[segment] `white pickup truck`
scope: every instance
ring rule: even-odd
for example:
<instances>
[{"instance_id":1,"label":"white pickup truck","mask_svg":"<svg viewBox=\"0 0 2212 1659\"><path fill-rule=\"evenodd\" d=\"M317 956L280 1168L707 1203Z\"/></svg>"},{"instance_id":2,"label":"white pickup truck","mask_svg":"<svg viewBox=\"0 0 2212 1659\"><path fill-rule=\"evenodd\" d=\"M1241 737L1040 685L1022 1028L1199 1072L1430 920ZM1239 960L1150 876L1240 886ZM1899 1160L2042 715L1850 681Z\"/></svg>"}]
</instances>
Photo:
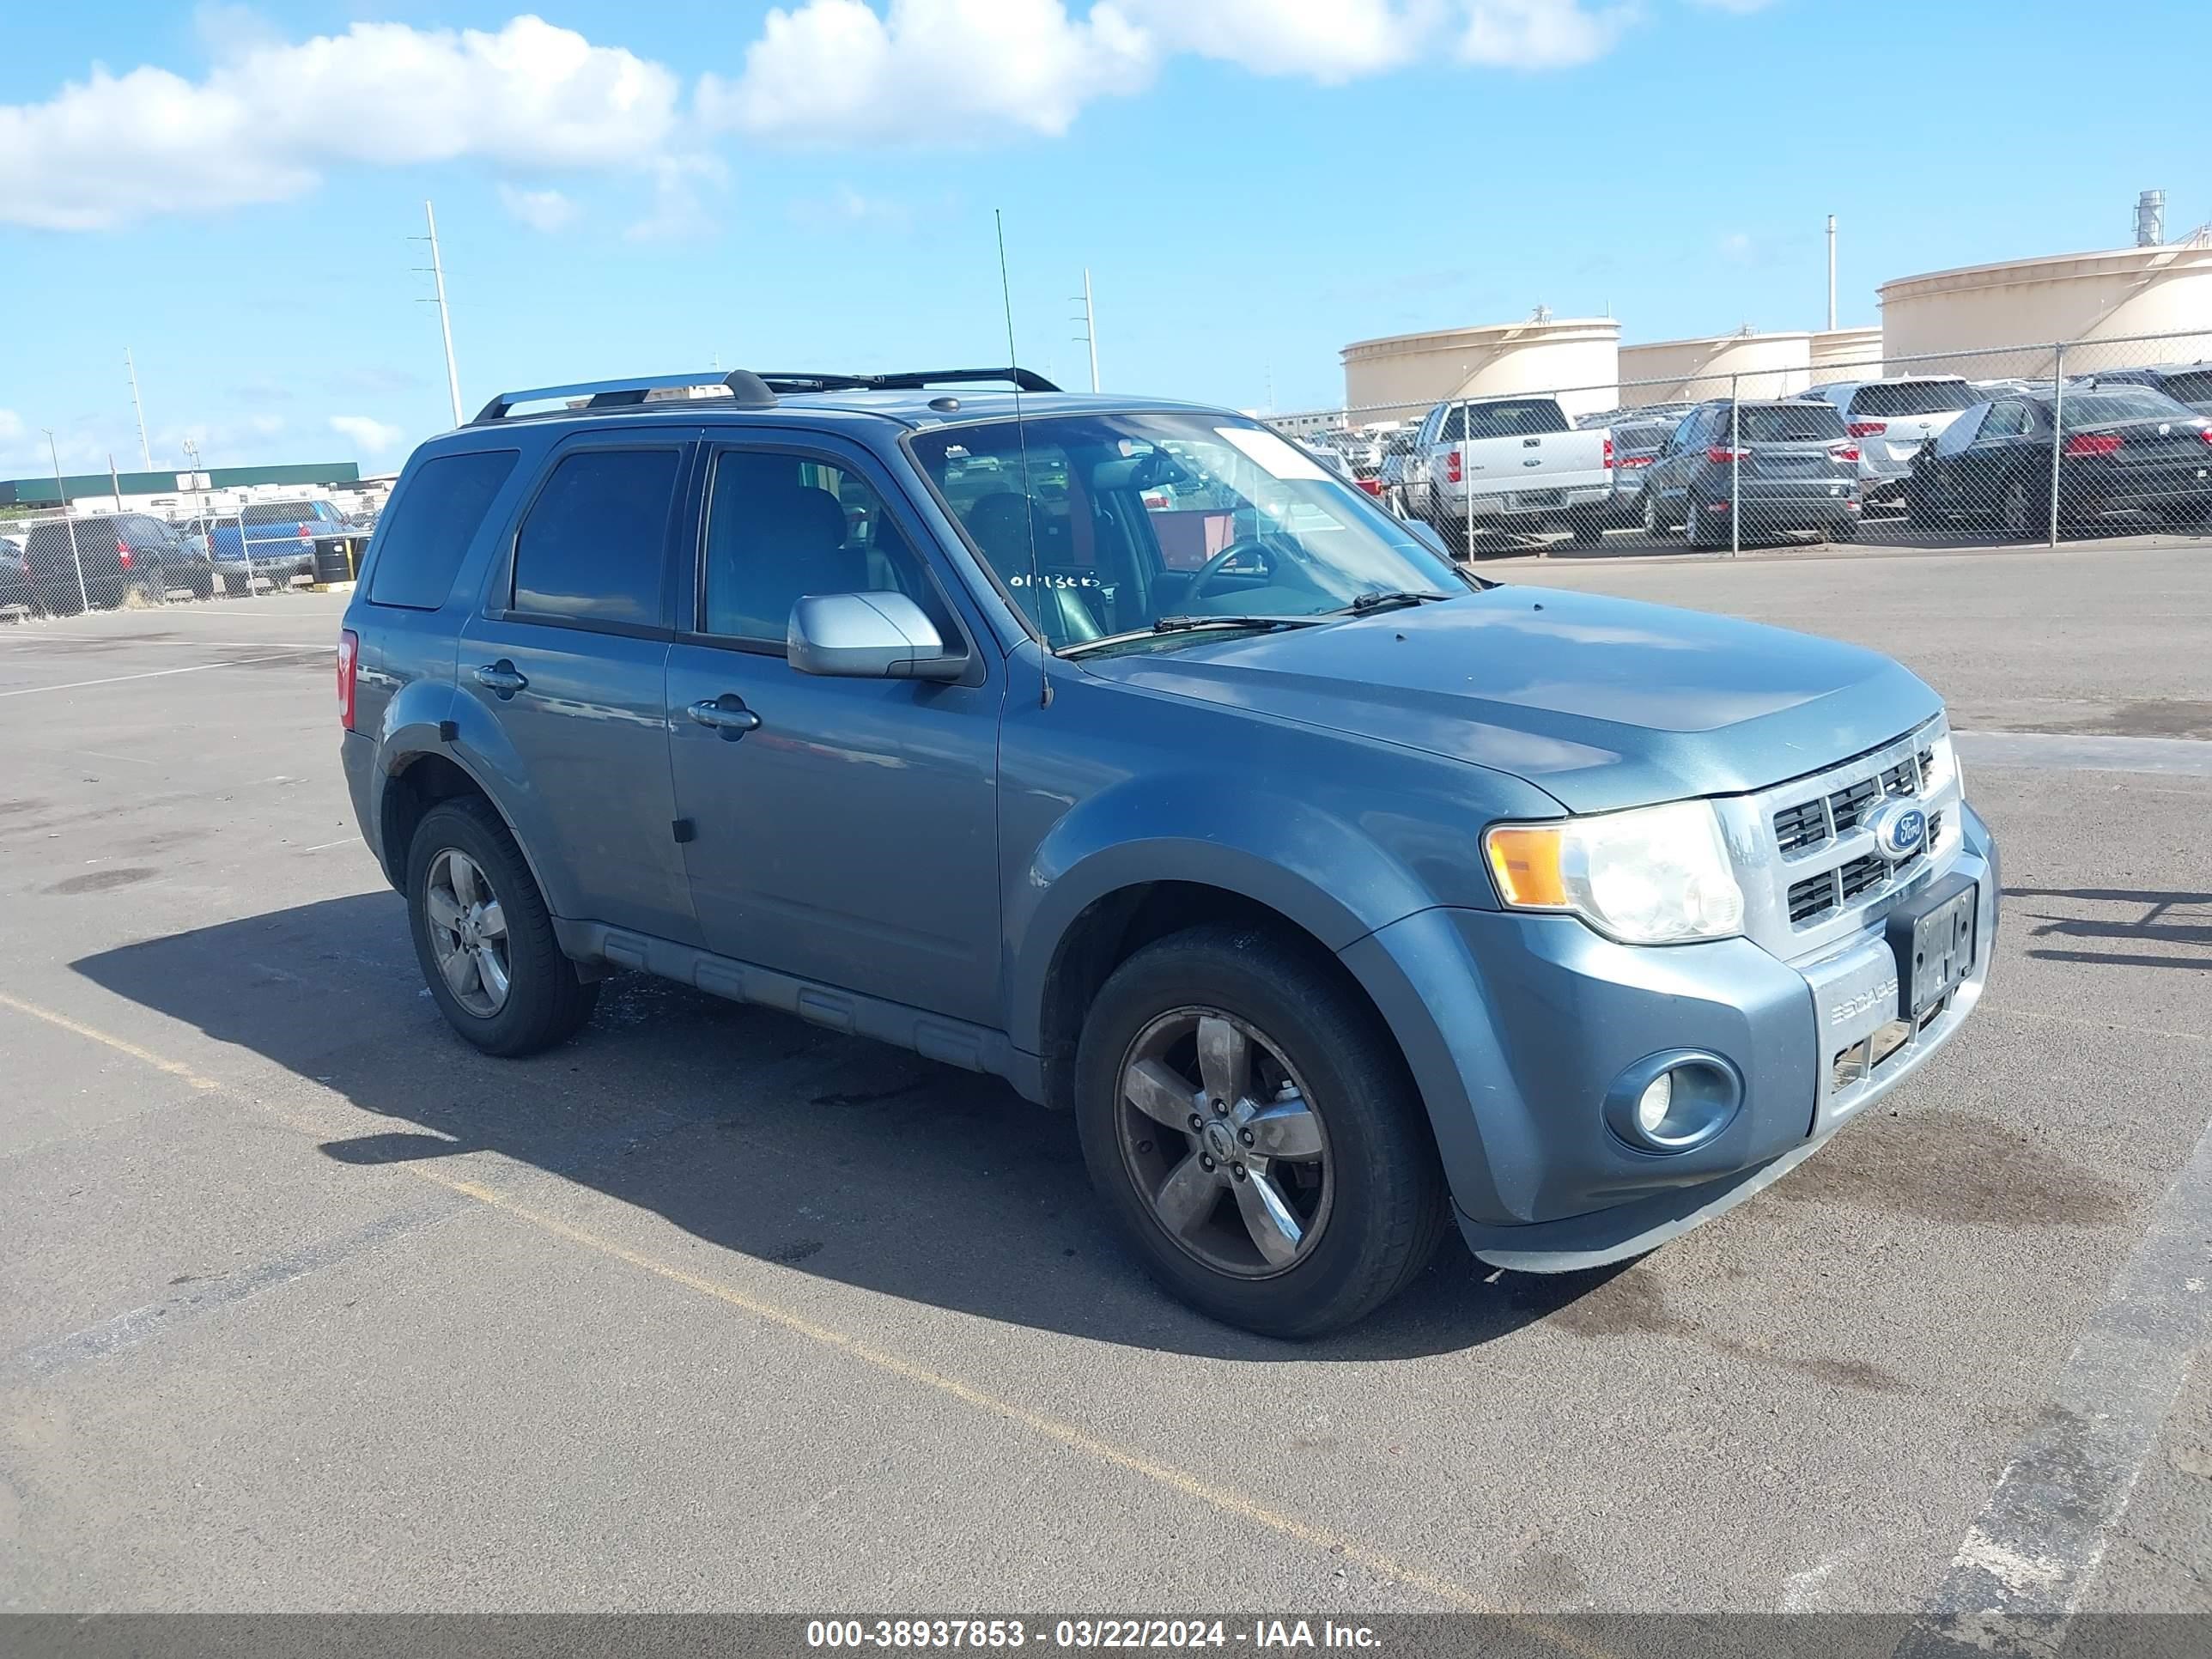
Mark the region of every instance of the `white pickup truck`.
<instances>
[{"instance_id":1,"label":"white pickup truck","mask_svg":"<svg viewBox=\"0 0 2212 1659\"><path fill-rule=\"evenodd\" d=\"M1612 438L1605 428L1577 428L1555 398L1547 396L1504 396L1445 403L1429 411L1415 447L1425 459L1425 510L1418 511L1460 554L1470 531L1528 533L1564 523L1582 543L1599 540L1613 485Z\"/></svg>"}]
</instances>

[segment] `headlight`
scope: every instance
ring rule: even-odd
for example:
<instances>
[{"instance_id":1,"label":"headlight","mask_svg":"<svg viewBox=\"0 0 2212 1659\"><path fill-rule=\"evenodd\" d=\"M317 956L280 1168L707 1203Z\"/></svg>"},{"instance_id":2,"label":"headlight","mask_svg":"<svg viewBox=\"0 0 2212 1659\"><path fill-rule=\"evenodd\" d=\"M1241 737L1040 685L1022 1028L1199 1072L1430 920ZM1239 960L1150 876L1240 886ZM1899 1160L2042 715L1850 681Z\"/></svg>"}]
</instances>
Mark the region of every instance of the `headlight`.
<instances>
[{"instance_id":1,"label":"headlight","mask_svg":"<svg viewBox=\"0 0 2212 1659\"><path fill-rule=\"evenodd\" d=\"M1740 933L1745 908L1716 814L1705 801L1691 801L1544 823L1494 825L1485 836L1486 851L1502 898L1510 908L1571 912L1617 940L1634 944L1656 944L1725 938Z\"/></svg>"},{"instance_id":2,"label":"headlight","mask_svg":"<svg viewBox=\"0 0 2212 1659\"><path fill-rule=\"evenodd\" d=\"M1933 795L1955 784L1963 796L1963 781L1951 735L1948 732L1935 740L1931 747L1931 758L1922 781L1923 794Z\"/></svg>"}]
</instances>

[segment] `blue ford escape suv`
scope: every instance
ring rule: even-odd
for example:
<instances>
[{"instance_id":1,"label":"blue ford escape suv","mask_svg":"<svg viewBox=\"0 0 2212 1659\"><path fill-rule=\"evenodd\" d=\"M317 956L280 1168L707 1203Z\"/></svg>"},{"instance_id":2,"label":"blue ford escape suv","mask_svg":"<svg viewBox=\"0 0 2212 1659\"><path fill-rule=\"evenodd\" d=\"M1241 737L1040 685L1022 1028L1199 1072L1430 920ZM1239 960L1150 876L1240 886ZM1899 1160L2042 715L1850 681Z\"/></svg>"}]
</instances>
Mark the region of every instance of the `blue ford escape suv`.
<instances>
[{"instance_id":1,"label":"blue ford escape suv","mask_svg":"<svg viewBox=\"0 0 2212 1659\"><path fill-rule=\"evenodd\" d=\"M1329 1331L1376 1308L1419 1272L1449 1221L1487 1263L1553 1272L1616 1261L1667 1240L1782 1176L1954 1037L1983 991L1998 915L1995 847L1967 804L1940 698L1905 668L1863 649L1711 616L1482 580L1261 423L1172 402L1064 394L1024 370L671 376L508 393L412 455L373 540L337 658L344 766L362 833L406 902L428 985L457 1031L489 1053L523 1055L576 1031L611 971L646 970L1006 1079L1027 1097L1073 1112L1094 1185L1144 1262L1172 1291L1221 1320L1289 1337Z\"/></svg>"}]
</instances>

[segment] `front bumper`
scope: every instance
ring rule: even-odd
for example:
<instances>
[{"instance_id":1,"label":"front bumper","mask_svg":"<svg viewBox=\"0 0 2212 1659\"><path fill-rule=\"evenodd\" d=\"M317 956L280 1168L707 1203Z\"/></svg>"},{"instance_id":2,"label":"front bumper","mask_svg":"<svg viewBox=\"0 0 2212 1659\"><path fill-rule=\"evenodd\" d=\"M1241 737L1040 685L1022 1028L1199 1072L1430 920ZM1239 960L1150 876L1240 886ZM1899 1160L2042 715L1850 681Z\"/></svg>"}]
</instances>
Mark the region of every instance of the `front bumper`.
<instances>
[{"instance_id":1,"label":"front bumper","mask_svg":"<svg viewBox=\"0 0 2212 1659\"><path fill-rule=\"evenodd\" d=\"M1966 807L1960 852L1929 880L1964 872L1978 887L1976 957L1969 976L1923 1026L1895 1042L1897 963L1877 916L1808 957L1786 963L1745 939L1655 949L1617 945L1571 918L1464 910L1422 911L1358 942L1344 954L1400 1036L1435 1126L1463 1235L1478 1257L1494 1266L1548 1273L1595 1267L1642 1253L1742 1201L1818 1150L1846 1123L1905 1081L1957 1035L1983 994L1994 948L1998 908L1997 853L1985 826ZM1604 1127L1601 1103L1616 1078L1643 1057L1676 1048L1706 1051L1729 1060L1745 1082L1741 1106L1720 1135L1688 1152L1661 1156L1633 1150ZM1927 890L1917 881L1899 899Z\"/></svg>"}]
</instances>

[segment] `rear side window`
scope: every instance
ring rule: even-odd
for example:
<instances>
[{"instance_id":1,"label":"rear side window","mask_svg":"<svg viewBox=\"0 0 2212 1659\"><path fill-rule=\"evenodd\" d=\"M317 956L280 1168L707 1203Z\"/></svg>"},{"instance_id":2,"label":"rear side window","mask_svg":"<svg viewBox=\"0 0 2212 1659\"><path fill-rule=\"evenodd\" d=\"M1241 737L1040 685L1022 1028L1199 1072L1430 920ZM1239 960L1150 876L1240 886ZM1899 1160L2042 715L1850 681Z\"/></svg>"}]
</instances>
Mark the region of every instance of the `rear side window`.
<instances>
[{"instance_id":1,"label":"rear side window","mask_svg":"<svg viewBox=\"0 0 2212 1659\"><path fill-rule=\"evenodd\" d=\"M380 528L375 561L367 596L370 603L418 610L436 610L446 601L462 560L493 501L519 460L519 451L504 449L448 454L425 462L410 475Z\"/></svg>"},{"instance_id":2,"label":"rear side window","mask_svg":"<svg viewBox=\"0 0 2212 1659\"><path fill-rule=\"evenodd\" d=\"M2185 404L2196 404L2212 401L2212 368L2169 374L2165 378L2163 389L2167 395Z\"/></svg>"},{"instance_id":3,"label":"rear side window","mask_svg":"<svg viewBox=\"0 0 2212 1659\"><path fill-rule=\"evenodd\" d=\"M1962 380L1869 383L1861 387L1853 398L1850 410L1854 418L1868 416L1880 418L1960 410L1978 401L1977 393Z\"/></svg>"},{"instance_id":4,"label":"rear side window","mask_svg":"<svg viewBox=\"0 0 2212 1659\"><path fill-rule=\"evenodd\" d=\"M516 541L513 606L518 611L563 619L652 627L663 625L662 596L668 522L676 489L679 451L663 449L592 449L568 454L557 464L530 508Z\"/></svg>"}]
</instances>

